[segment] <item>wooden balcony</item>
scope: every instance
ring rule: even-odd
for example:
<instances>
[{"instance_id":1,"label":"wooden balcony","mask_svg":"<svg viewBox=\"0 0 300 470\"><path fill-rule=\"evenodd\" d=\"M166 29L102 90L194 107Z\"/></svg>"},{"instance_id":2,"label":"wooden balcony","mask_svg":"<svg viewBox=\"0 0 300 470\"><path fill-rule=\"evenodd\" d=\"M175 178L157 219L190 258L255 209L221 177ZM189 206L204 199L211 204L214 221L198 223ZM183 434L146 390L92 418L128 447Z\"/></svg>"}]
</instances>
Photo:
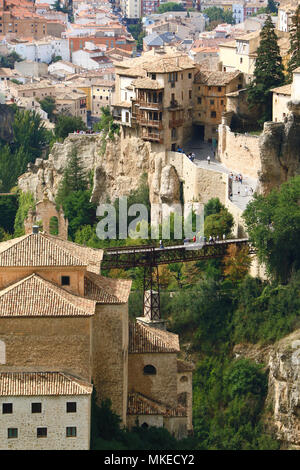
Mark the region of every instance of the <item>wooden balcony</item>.
<instances>
[{"instance_id":1,"label":"wooden balcony","mask_svg":"<svg viewBox=\"0 0 300 470\"><path fill-rule=\"evenodd\" d=\"M169 106L168 109L170 110L183 109L183 105L178 102L177 100L172 100L174 101L171 101Z\"/></svg>"},{"instance_id":2,"label":"wooden balcony","mask_svg":"<svg viewBox=\"0 0 300 470\"><path fill-rule=\"evenodd\" d=\"M184 121L183 119L177 119L175 120L170 120L169 122L169 126L170 128L174 128L182 126Z\"/></svg>"},{"instance_id":3,"label":"wooden balcony","mask_svg":"<svg viewBox=\"0 0 300 470\"><path fill-rule=\"evenodd\" d=\"M163 136L159 133L149 133L141 135L141 137L143 140L150 141L158 143L163 143Z\"/></svg>"},{"instance_id":4,"label":"wooden balcony","mask_svg":"<svg viewBox=\"0 0 300 470\"><path fill-rule=\"evenodd\" d=\"M135 103L135 105L139 107L141 109L147 109L157 111L161 111L162 109L162 103L147 102L147 101L136 100Z\"/></svg>"},{"instance_id":5,"label":"wooden balcony","mask_svg":"<svg viewBox=\"0 0 300 470\"><path fill-rule=\"evenodd\" d=\"M143 126L152 127L156 128L161 129L163 128L162 121L156 120L151 120L144 118L137 117L136 121L137 123L138 124Z\"/></svg>"}]
</instances>

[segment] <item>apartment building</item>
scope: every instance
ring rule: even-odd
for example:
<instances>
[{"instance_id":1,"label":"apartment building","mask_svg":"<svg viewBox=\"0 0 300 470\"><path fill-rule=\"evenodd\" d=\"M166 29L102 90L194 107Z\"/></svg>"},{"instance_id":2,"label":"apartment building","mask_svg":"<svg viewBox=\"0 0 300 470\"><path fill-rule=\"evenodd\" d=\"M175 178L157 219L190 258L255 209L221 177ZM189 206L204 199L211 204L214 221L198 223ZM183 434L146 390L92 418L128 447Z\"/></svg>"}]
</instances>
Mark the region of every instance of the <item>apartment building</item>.
<instances>
[{"instance_id":1,"label":"apartment building","mask_svg":"<svg viewBox=\"0 0 300 470\"><path fill-rule=\"evenodd\" d=\"M0 35L11 36L16 38L27 37L32 37L35 39L40 39L47 36L47 19L35 12L33 3L26 0L1 0L0 5Z\"/></svg>"},{"instance_id":2,"label":"apartment building","mask_svg":"<svg viewBox=\"0 0 300 470\"><path fill-rule=\"evenodd\" d=\"M115 119L120 123L124 135L136 135L144 140L165 145L166 149L174 150L189 138L192 130L193 104L193 83L196 70L194 63L187 55L177 52L156 51L148 51L141 57L116 64L116 85L115 98L113 107Z\"/></svg>"},{"instance_id":3,"label":"apartment building","mask_svg":"<svg viewBox=\"0 0 300 470\"><path fill-rule=\"evenodd\" d=\"M112 110L112 98L115 86L115 82L106 80L97 81L91 85L91 113L92 117L101 117L101 107L108 107Z\"/></svg>"},{"instance_id":4,"label":"apartment building","mask_svg":"<svg viewBox=\"0 0 300 470\"><path fill-rule=\"evenodd\" d=\"M55 97L56 109L57 113L65 114L81 118L86 125L87 123L87 97L85 92L81 90L76 89L72 87L64 86L56 87L55 92Z\"/></svg>"},{"instance_id":5,"label":"apartment building","mask_svg":"<svg viewBox=\"0 0 300 470\"><path fill-rule=\"evenodd\" d=\"M240 71L230 72L199 70L194 79L194 95L193 122L197 129L197 133L200 138L211 143L218 140L218 126L222 120L222 114L226 109L226 94L242 89L243 85L243 75Z\"/></svg>"},{"instance_id":6,"label":"apartment building","mask_svg":"<svg viewBox=\"0 0 300 470\"><path fill-rule=\"evenodd\" d=\"M14 51L20 55L23 59L28 60L39 62L44 62L48 64L52 61L54 57L59 56L66 61L70 61L70 55L69 44L67 39L58 38L54 37L46 37L42 40L30 41L23 41L7 40L7 46L10 51Z\"/></svg>"}]
</instances>

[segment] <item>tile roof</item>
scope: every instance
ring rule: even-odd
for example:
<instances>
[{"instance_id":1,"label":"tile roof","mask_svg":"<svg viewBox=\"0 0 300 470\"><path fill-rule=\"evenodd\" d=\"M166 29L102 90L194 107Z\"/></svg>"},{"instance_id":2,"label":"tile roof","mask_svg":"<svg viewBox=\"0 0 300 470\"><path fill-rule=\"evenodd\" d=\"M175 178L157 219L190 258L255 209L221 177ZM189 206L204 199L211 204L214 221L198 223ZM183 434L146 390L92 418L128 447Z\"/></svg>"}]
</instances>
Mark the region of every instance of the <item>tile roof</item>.
<instances>
[{"instance_id":1,"label":"tile roof","mask_svg":"<svg viewBox=\"0 0 300 470\"><path fill-rule=\"evenodd\" d=\"M88 395L92 393L93 388L92 384L65 373L61 372L0 372L0 396L40 396L75 395Z\"/></svg>"},{"instance_id":2,"label":"tile roof","mask_svg":"<svg viewBox=\"0 0 300 470\"><path fill-rule=\"evenodd\" d=\"M180 351L178 335L171 333L167 331L152 327L144 325L138 322L134 323L129 323L129 353L154 353L167 352L174 353Z\"/></svg>"},{"instance_id":3,"label":"tile roof","mask_svg":"<svg viewBox=\"0 0 300 470\"><path fill-rule=\"evenodd\" d=\"M242 73L239 71L229 72L213 71L205 70L200 70L195 76L195 83L199 83L204 84L208 86L223 86L229 83L234 79L240 75Z\"/></svg>"},{"instance_id":4,"label":"tile roof","mask_svg":"<svg viewBox=\"0 0 300 470\"><path fill-rule=\"evenodd\" d=\"M85 297L97 301L97 303L110 304L119 304L126 303L128 299L130 293L132 281L125 279L115 279L106 277L92 273L86 273L85 278Z\"/></svg>"},{"instance_id":5,"label":"tile roof","mask_svg":"<svg viewBox=\"0 0 300 470\"><path fill-rule=\"evenodd\" d=\"M139 78L133 81L132 83L136 88L155 89L163 89L164 87L164 85L155 80L152 80L149 78L144 77L146 78Z\"/></svg>"},{"instance_id":6,"label":"tile roof","mask_svg":"<svg viewBox=\"0 0 300 470\"><path fill-rule=\"evenodd\" d=\"M55 284L44 279L35 273L29 276L11 285L0 291L0 317L19 317L72 316L92 316L95 312L96 300L87 299L71 293Z\"/></svg>"},{"instance_id":7,"label":"tile roof","mask_svg":"<svg viewBox=\"0 0 300 470\"><path fill-rule=\"evenodd\" d=\"M128 415L162 415L166 417L174 416L181 417L186 417L187 413L186 408L181 405L179 405L175 408L169 406L160 402L147 397L139 393L129 393L128 397L127 412Z\"/></svg>"},{"instance_id":8,"label":"tile roof","mask_svg":"<svg viewBox=\"0 0 300 470\"><path fill-rule=\"evenodd\" d=\"M286 84L288 85L285 85L271 89L272 92L287 95L291 95L291 84Z\"/></svg>"},{"instance_id":9,"label":"tile roof","mask_svg":"<svg viewBox=\"0 0 300 470\"><path fill-rule=\"evenodd\" d=\"M178 53L163 53L160 55L159 53L147 55L147 53L142 56L137 58L125 60L120 64L116 64L118 67L118 74L129 76L145 76L146 72L159 73L166 73L176 71L181 71L194 68L194 63L186 54Z\"/></svg>"},{"instance_id":10,"label":"tile roof","mask_svg":"<svg viewBox=\"0 0 300 470\"><path fill-rule=\"evenodd\" d=\"M35 266L87 266L87 269L93 272L100 272L100 265L103 255L103 251L101 250L82 246L75 243L60 239L60 238L39 232L37 235L33 233L0 243L0 267Z\"/></svg>"}]
</instances>

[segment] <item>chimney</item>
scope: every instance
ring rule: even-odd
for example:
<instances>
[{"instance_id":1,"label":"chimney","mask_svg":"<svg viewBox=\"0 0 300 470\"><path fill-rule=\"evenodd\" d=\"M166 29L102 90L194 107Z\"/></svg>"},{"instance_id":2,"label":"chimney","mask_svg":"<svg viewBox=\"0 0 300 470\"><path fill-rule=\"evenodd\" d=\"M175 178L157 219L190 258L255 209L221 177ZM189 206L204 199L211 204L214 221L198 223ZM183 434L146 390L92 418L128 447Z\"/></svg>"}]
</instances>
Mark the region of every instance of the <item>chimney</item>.
<instances>
[{"instance_id":1,"label":"chimney","mask_svg":"<svg viewBox=\"0 0 300 470\"><path fill-rule=\"evenodd\" d=\"M33 225L32 228L32 233L34 234L38 234L39 232L39 226L35 225Z\"/></svg>"}]
</instances>

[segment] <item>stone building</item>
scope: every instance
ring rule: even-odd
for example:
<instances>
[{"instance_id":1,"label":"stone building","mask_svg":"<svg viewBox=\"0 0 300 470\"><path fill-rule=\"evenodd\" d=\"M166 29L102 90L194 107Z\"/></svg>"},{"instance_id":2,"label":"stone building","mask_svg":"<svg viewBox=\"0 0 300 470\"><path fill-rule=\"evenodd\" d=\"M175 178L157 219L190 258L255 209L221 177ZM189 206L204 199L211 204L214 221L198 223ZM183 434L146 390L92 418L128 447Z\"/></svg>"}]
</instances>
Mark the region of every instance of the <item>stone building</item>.
<instances>
[{"instance_id":1,"label":"stone building","mask_svg":"<svg viewBox=\"0 0 300 470\"><path fill-rule=\"evenodd\" d=\"M67 241L64 230L57 236L49 235L47 221L42 217L45 232L38 232L38 226L24 236L0 243L0 400L1 404L0 449L89 449L90 402L93 386L99 402L105 398L111 399L113 411L119 415L123 424L130 427L137 417L141 424L164 426L179 438L192 430L191 413L192 395L191 366L177 360L179 349L178 336L161 329L143 316L134 325L130 325L128 319L128 301L131 285L129 280L105 278L100 273L103 252ZM30 220L37 220L36 214L41 215L49 201L45 200L37 205L36 213L29 215ZM68 405L72 407L74 415L68 414ZM4 414L10 414L9 420Z\"/></svg>"},{"instance_id":2,"label":"stone building","mask_svg":"<svg viewBox=\"0 0 300 470\"><path fill-rule=\"evenodd\" d=\"M193 123L197 126L199 134L203 136L203 140L210 142L218 140L218 125L221 124L223 112L226 110L227 100L226 94L239 90L243 87L243 75L240 71L230 72L221 72L200 71L195 75L194 84L194 97L195 103L193 111Z\"/></svg>"},{"instance_id":3,"label":"stone building","mask_svg":"<svg viewBox=\"0 0 300 470\"><path fill-rule=\"evenodd\" d=\"M116 83L114 105L114 114L115 118L121 126L124 135L134 135L146 141L162 144L169 150L174 150L190 137L192 130L193 84L196 69L192 60L185 54L174 52L166 52L162 50L154 50L146 53L140 58L129 60L116 64Z\"/></svg>"}]
</instances>

